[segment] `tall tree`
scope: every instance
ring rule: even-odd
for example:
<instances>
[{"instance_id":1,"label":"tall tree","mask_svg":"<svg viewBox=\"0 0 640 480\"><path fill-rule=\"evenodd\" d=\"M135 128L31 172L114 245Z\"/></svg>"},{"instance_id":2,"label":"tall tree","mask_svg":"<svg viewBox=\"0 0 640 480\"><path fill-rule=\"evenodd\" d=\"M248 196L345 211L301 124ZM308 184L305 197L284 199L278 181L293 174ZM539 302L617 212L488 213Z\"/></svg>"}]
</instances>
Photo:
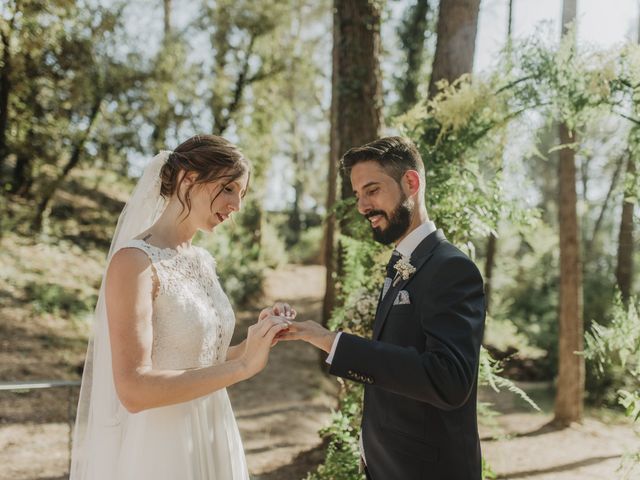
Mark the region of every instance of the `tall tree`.
<instances>
[{"instance_id":1,"label":"tall tree","mask_svg":"<svg viewBox=\"0 0 640 480\"><path fill-rule=\"evenodd\" d=\"M415 4L409 7L398 31L400 41L406 56L406 69L396 81L399 95L398 110L401 114L409 109L418 101L418 88L422 80L426 36L428 27L429 0L416 0Z\"/></svg>"},{"instance_id":2,"label":"tall tree","mask_svg":"<svg viewBox=\"0 0 640 480\"><path fill-rule=\"evenodd\" d=\"M635 201L632 197L634 194L630 179L634 178L636 174L636 160L630 153L626 160L626 173L627 179L623 196L623 200L618 241L616 279L622 296L623 302L627 304L631 295L633 279L634 224L633 220Z\"/></svg>"},{"instance_id":3,"label":"tall tree","mask_svg":"<svg viewBox=\"0 0 640 480\"><path fill-rule=\"evenodd\" d=\"M166 134L172 119L174 111L170 96L175 85L176 75L175 65L166 58L177 53L172 47L171 0L163 0L163 33L162 46L156 58L156 65L154 79L156 81L155 90L152 95L157 98L152 99L157 106L157 112L153 121L153 131L151 137L152 146L154 151L158 151L166 148Z\"/></svg>"},{"instance_id":4,"label":"tall tree","mask_svg":"<svg viewBox=\"0 0 640 480\"><path fill-rule=\"evenodd\" d=\"M337 163L337 159L349 149L375 140L379 135L382 124L382 84L379 59L380 50L381 5L379 1L345 0L334 0L334 39L335 45L333 57L334 65L332 99L332 126L331 161ZM329 268L327 274L327 287L323 304L324 316L328 316L335 300L334 284L336 276ZM354 198L350 179L341 172L341 200L348 200ZM351 222L348 216L340 221L340 231L344 234L351 234ZM337 278L342 273L341 261L338 255L337 264ZM334 241L326 233L325 248ZM325 254L326 264L331 268L333 260ZM334 206L328 205L330 211Z\"/></svg>"},{"instance_id":5,"label":"tall tree","mask_svg":"<svg viewBox=\"0 0 640 480\"><path fill-rule=\"evenodd\" d=\"M332 58L332 73L331 77L332 91L330 110L330 126L328 163L329 161L326 204L327 216L325 223L323 239L323 262L325 266L325 295L323 300L322 317L322 325L327 325L336 301L336 288L335 284L336 268L335 242L336 222L336 216L333 210L337 199L338 167L340 153L338 151L337 113L338 97L337 93L338 83L338 57L340 29L338 27L338 11L334 4L332 11L333 35Z\"/></svg>"},{"instance_id":6,"label":"tall tree","mask_svg":"<svg viewBox=\"0 0 640 480\"><path fill-rule=\"evenodd\" d=\"M213 64L207 76L210 84L209 96L206 100L212 120L210 130L217 135L223 135L229 127L233 126L239 115L246 95L254 84L282 72L285 68L285 53L270 41L279 27L288 22L290 18L290 5L283 0L274 1L262 0L220 0L209 6L210 2L203 2L206 13L201 19L202 27L207 31L211 31L211 45L213 49Z\"/></svg>"},{"instance_id":7,"label":"tall tree","mask_svg":"<svg viewBox=\"0 0 640 480\"><path fill-rule=\"evenodd\" d=\"M582 275L577 207L575 151L576 135L564 122L559 125L559 143L566 146L559 151L558 183L559 187L558 205L559 215L560 256L559 333L559 360L554 423L562 427L582 419L585 382L585 368L584 357L575 353L583 350L583 310ZM575 29L570 29L571 24L576 20L577 0L563 0L562 35L575 34Z\"/></svg>"},{"instance_id":8,"label":"tall tree","mask_svg":"<svg viewBox=\"0 0 640 480\"><path fill-rule=\"evenodd\" d=\"M487 241L487 249L485 265L485 288L486 308L488 312L490 311L492 295L492 285L494 277L494 271L495 259L497 251L497 236L495 233L491 232ZM509 57L509 62L511 62L512 36L513 18L513 0L508 0L507 34L506 45L507 54Z\"/></svg>"},{"instance_id":9,"label":"tall tree","mask_svg":"<svg viewBox=\"0 0 640 480\"><path fill-rule=\"evenodd\" d=\"M9 17L5 19L4 15L0 15L0 41L2 49L2 59L0 63L0 182L4 181L2 174L2 168L8 153L7 144L7 138L9 98L12 86L12 68L11 37L13 32L17 11L17 7L14 1L12 10L8 13Z\"/></svg>"},{"instance_id":10,"label":"tall tree","mask_svg":"<svg viewBox=\"0 0 640 480\"><path fill-rule=\"evenodd\" d=\"M437 82L443 79L452 82L464 74L471 72L474 58L480 0L441 0L438 17L437 36L437 41L431 76L429 84L429 97L434 96L437 92Z\"/></svg>"},{"instance_id":11,"label":"tall tree","mask_svg":"<svg viewBox=\"0 0 640 480\"><path fill-rule=\"evenodd\" d=\"M171 4L172 4L171 0L163 0L163 9L164 29L164 33L165 39L170 34L171 30Z\"/></svg>"},{"instance_id":12,"label":"tall tree","mask_svg":"<svg viewBox=\"0 0 640 480\"><path fill-rule=\"evenodd\" d=\"M623 194L618 243L617 257L616 280L622 296L623 302L627 304L631 295L633 280L633 253L634 229L633 218L635 205L633 184L635 183L634 179L636 175L636 164L637 158L634 158L633 153L630 151L626 161L626 177L625 186ZM640 14L638 20L638 36L637 40L640 44ZM637 136L638 132L634 129L633 134ZM638 138L632 139L637 142Z\"/></svg>"}]
</instances>

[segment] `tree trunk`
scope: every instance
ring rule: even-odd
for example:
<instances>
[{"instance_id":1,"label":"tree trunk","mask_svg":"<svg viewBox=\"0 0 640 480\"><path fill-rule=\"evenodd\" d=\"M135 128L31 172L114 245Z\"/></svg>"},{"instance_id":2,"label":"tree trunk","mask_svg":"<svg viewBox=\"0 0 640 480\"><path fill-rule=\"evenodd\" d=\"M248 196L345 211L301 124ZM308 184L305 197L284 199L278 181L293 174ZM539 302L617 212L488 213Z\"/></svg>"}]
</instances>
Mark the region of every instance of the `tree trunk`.
<instances>
[{"instance_id":1,"label":"tree trunk","mask_svg":"<svg viewBox=\"0 0 640 480\"><path fill-rule=\"evenodd\" d=\"M28 152L22 151L16 154L16 160L12 176L10 192L21 197L26 198L28 197L31 190L33 175L33 157ZM30 128L27 133L26 138L30 138L34 131Z\"/></svg>"},{"instance_id":2,"label":"tree trunk","mask_svg":"<svg viewBox=\"0 0 640 480\"><path fill-rule=\"evenodd\" d=\"M379 61L380 49L380 33L381 19L380 8L377 2L358 0L336 0L338 26L339 30L337 90L337 113L338 151L341 156L350 148L363 145L378 138L382 120L382 85ZM353 197L350 179L342 176L341 198L345 200ZM349 234L349 227L345 222L341 222L341 232Z\"/></svg>"},{"instance_id":3,"label":"tree trunk","mask_svg":"<svg viewBox=\"0 0 640 480\"><path fill-rule=\"evenodd\" d=\"M46 187L37 206L35 215L31 225L32 232L40 232L42 229L43 222L50 203L54 195L72 169L76 167L80 160L87 140L91 132L99 113L102 100L100 98L95 101L88 118L88 126L74 145L69 160L63 168L59 176Z\"/></svg>"},{"instance_id":4,"label":"tree trunk","mask_svg":"<svg viewBox=\"0 0 640 480\"><path fill-rule=\"evenodd\" d=\"M633 234L634 227L633 222L634 202L626 199L632 196L632 192L625 189L620 224L617 258L616 278L623 300L626 306L631 295L633 280ZM626 175L633 177L636 173L636 167L635 160L630 154L627 160Z\"/></svg>"},{"instance_id":5,"label":"tree trunk","mask_svg":"<svg viewBox=\"0 0 640 480\"><path fill-rule=\"evenodd\" d=\"M236 78L231 98L229 104L225 107L226 114L219 113L213 127L213 133L221 137L230 125L233 116L239 108L245 89L250 82L248 77L251 57L256 39L255 35L252 34L245 52L245 58Z\"/></svg>"},{"instance_id":6,"label":"tree trunk","mask_svg":"<svg viewBox=\"0 0 640 480\"><path fill-rule=\"evenodd\" d=\"M399 31L399 36L402 44L407 56L407 62L406 73L401 77L398 87L400 97L398 108L399 112L404 113L416 104L418 99L418 86L422 80L422 68L424 57L425 37L428 25L427 22L427 17L429 9L429 4L428 0L417 0L415 4L409 10L406 19Z\"/></svg>"},{"instance_id":7,"label":"tree trunk","mask_svg":"<svg viewBox=\"0 0 640 480\"><path fill-rule=\"evenodd\" d=\"M12 176L10 192L24 198L28 198L30 194L34 179L33 175L35 160L33 152L24 146L34 145L34 138L35 130L34 122L44 115L43 107L38 101L39 88L31 78L28 82L27 95L25 99L25 103L31 109L30 113L32 120L29 124L22 144L23 148L17 149L16 156L16 160ZM27 51L24 57L25 66L27 71L36 71L37 67L30 53Z\"/></svg>"},{"instance_id":8,"label":"tree trunk","mask_svg":"<svg viewBox=\"0 0 640 480\"><path fill-rule=\"evenodd\" d=\"M596 220L590 239L586 241L584 254L583 255L583 264L590 262L592 258L593 247L596 241L603 221L608 208L608 204L617 185L619 176L622 171L622 168L625 163L625 159L629 156L629 151L626 154L622 155L617 159L615 168L610 185L600 210L600 212Z\"/></svg>"},{"instance_id":9,"label":"tree trunk","mask_svg":"<svg viewBox=\"0 0 640 480\"><path fill-rule=\"evenodd\" d=\"M163 0L164 23L164 35L165 41L171 33L171 0Z\"/></svg>"},{"instance_id":10,"label":"tree trunk","mask_svg":"<svg viewBox=\"0 0 640 480\"><path fill-rule=\"evenodd\" d=\"M623 203L620 223L619 238L617 256L616 279L624 304L628 305L633 285L633 237L634 231L633 217L635 204L627 199L633 196L634 192L625 188L623 195ZM636 160L631 154L627 157L626 177L634 178L637 173ZM638 17L638 41L640 44L640 14Z\"/></svg>"},{"instance_id":11,"label":"tree trunk","mask_svg":"<svg viewBox=\"0 0 640 480\"><path fill-rule=\"evenodd\" d=\"M372 141L378 138L382 122L382 85L379 61L381 15L379 5L375 2L356 0L334 0L334 35L332 89L329 188L327 199L327 209L329 216L324 238L326 274L326 290L323 305L323 321L327 321L335 304L337 292L335 282L343 275L342 260L339 249L336 256L334 246L335 221L332 213L336 196L336 183L338 159L349 149ZM350 180L341 170L341 199L346 200L354 197ZM340 230L342 234L350 234L350 222L344 218L340 222Z\"/></svg>"},{"instance_id":12,"label":"tree trunk","mask_svg":"<svg viewBox=\"0 0 640 480\"><path fill-rule=\"evenodd\" d=\"M490 303L492 290L493 272L497 247L497 237L491 232L487 241L487 250L485 268L485 293L486 311L490 313Z\"/></svg>"},{"instance_id":13,"label":"tree trunk","mask_svg":"<svg viewBox=\"0 0 640 480\"><path fill-rule=\"evenodd\" d=\"M584 337L582 275L577 207L575 151L571 148L564 148L559 151L559 225L560 249L559 335L559 360L554 422L557 426L567 426L572 422L581 421L583 413L583 403L585 384L585 366L584 357L575 353L582 351ZM563 35L568 33L567 26L575 20L577 7L576 0L563 0ZM575 135L562 123L559 127L560 144L576 143Z\"/></svg>"},{"instance_id":14,"label":"tree trunk","mask_svg":"<svg viewBox=\"0 0 640 480\"><path fill-rule=\"evenodd\" d=\"M156 152L167 148L166 143L166 133L171 119L172 109L169 98L163 98L164 104L159 106L160 110L158 115L154 123L154 128L151 137L152 144ZM171 0L163 0L163 19L164 23L163 40L163 49L165 49L171 40ZM159 60L163 55L162 50L158 55ZM162 81L168 81L164 77Z\"/></svg>"},{"instance_id":15,"label":"tree trunk","mask_svg":"<svg viewBox=\"0 0 640 480\"><path fill-rule=\"evenodd\" d=\"M327 217L325 223L323 241L323 262L325 266L325 292L322 310L322 324L326 327L335 304L336 295L335 280L336 267L335 246L336 217L333 211L336 201L337 194L338 166L339 158L338 145L337 119L338 57L339 33L337 13L337 9L334 5L333 14L333 36L332 59L332 93L330 109L330 132L329 136L330 146L328 160L328 184L326 204Z\"/></svg>"},{"instance_id":16,"label":"tree trunk","mask_svg":"<svg viewBox=\"0 0 640 480\"><path fill-rule=\"evenodd\" d=\"M10 41L10 34L13 23L13 17L9 24L9 32L5 32L4 29L0 28L0 39L2 43L2 66L0 72L0 185L4 183L2 174L4 163L8 154L6 138L8 123L8 115L9 99L11 87L11 70L12 66L11 62Z\"/></svg>"},{"instance_id":17,"label":"tree trunk","mask_svg":"<svg viewBox=\"0 0 640 480\"><path fill-rule=\"evenodd\" d=\"M301 176L304 168L304 162L301 154L298 150L297 142L294 140L294 149L292 158L292 162L294 166L294 174L295 176L293 181L294 197L291 213L289 217L288 225L291 235L287 240L287 246L290 247L299 242L302 230L302 224L300 204L304 193L304 183ZM297 137L295 130L295 120L292 125L292 132L294 139Z\"/></svg>"},{"instance_id":18,"label":"tree trunk","mask_svg":"<svg viewBox=\"0 0 640 480\"><path fill-rule=\"evenodd\" d=\"M585 375L584 357L574 353L583 350L583 317L582 274L580 254L579 229L576 207L577 202L575 154L573 148L565 148L559 151L559 213L560 259L559 326L559 361L554 423L560 426L565 426L582 419ZM576 0L564 0L562 22L564 35L568 34L567 26L574 21L577 9ZM560 144L575 143L575 138L564 123L559 128Z\"/></svg>"},{"instance_id":19,"label":"tree trunk","mask_svg":"<svg viewBox=\"0 0 640 480\"><path fill-rule=\"evenodd\" d=\"M490 311L493 277L494 268L497 249L497 236L493 233L491 233L487 241L487 250L485 268L485 294L486 310L488 314ZM506 47L510 57L512 41L513 11L513 0L508 0L508 17L507 32ZM501 155L505 155L503 151Z\"/></svg>"},{"instance_id":20,"label":"tree trunk","mask_svg":"<svg viewBox=\"0 0 640 480\"><path fill-rule=\"evenodd\" d=\"M583 350L583 317L582 274L580 254L579 229L576 207L577 203L575 153L571 148L565 148L559 151L559 219L560 241L560 279L559 324L559 363L554 422L562 427L582 419L585 378L585 370L584 357L575 353ZM562 123L559 128L561 144L573 143L575 138Z\"/></svg>"},{"instance_id":21,"label":"tree trunk","mask_svg":"<svg viewBox=\"0 0 640 480\"><path fill-rule=\"evenodd\" d=\"M437 92L437 81L444 79L451 83L462 75L471 72L473 64L480 0L441 0L438 18L437 37L437 43L429 86L429 97L433 97Z\"/></svg>"}]
</instances>

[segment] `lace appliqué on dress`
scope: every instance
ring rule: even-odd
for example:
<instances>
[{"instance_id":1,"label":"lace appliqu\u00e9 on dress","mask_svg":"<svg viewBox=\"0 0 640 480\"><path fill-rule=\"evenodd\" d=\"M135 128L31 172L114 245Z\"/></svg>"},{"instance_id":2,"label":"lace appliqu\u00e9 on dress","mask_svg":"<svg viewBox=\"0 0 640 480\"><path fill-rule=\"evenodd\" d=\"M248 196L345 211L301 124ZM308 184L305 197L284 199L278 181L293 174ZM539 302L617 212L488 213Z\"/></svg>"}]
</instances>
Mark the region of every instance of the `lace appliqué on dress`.
<instances>
[{"instance_id":1,"label":"lace appliqu\u00e9 on dress","mask_svg":"<svg viewBox=\"0 0 640 480\"><path fill-rule=\"evenodd\" d=\"M235 324L235 317L230 303L219 282L216 272L215 261L207 251L198 247L192 247L187 250L179 250L155 247L142 240L131 240L123 248L137 248L145 252L151 261L158 284L153 301L153 340L152 359L154 368L177 369L199 368L224 362Z\"/></svg>"}]
</instances>

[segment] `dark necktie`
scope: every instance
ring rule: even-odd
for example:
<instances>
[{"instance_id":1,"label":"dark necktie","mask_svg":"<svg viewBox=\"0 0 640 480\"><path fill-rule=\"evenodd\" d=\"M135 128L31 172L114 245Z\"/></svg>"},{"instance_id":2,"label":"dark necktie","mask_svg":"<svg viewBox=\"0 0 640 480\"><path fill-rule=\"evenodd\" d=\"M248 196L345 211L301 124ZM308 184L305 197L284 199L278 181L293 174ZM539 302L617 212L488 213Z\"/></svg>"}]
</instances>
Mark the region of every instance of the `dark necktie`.
<instances>
[{"instance_id":1,"label":"dark necktie","mask_svg":"<svg viewBox=\"0 0 640 480\"><path fill-rule=\"evenodd\" d=\"M397 272L394 268L397 262L401 257L400 253L394 250L386 268L386 277L384 281L383 290L381 298L383 300L388 291L391 286L391 284L397 273Z\"/></svg>"}]
</instances>

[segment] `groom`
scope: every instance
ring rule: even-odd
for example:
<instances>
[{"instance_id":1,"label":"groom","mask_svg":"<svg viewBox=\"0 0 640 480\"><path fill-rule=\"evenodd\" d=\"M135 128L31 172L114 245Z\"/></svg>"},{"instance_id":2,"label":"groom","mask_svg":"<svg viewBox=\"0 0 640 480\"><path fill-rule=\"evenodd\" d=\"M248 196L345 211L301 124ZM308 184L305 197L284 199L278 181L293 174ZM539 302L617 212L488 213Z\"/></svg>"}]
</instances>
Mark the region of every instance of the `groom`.
<instances>
[{"instance_id":1,"label":"groom","mask_svg":"<svg viewBox=\"0 0 640 480\"><path fill-rule=\"evenodd\" d=\"M366 384L360 448L367 478L377 480L481 480L481 455L477 425L476 402L479 355L485 319L485 302L482 278L474 263L463 253L447 241L443 233L428 218L425 202L425 177L422 159L412 142L403 137L387 137L348 151L342 159L343 167L350 177L359 212L370 222L374 239L384 244L395 244L395 250L389 262L377 309L372 340L345 333L332 333L313 321L294 322L284 339L302 339L329 353L330 374Z\"/></svg>"}]
</instances>

